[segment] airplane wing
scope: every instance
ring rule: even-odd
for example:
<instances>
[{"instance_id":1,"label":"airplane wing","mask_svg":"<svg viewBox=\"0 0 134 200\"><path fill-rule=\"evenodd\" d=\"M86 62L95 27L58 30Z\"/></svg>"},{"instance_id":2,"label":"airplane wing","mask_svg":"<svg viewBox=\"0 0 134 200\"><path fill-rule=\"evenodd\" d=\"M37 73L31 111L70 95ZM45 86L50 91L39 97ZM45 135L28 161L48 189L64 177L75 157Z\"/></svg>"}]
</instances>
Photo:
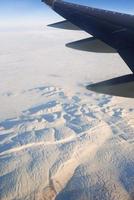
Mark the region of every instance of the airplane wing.
<instances>
[{"instance_id":1,"label":"airplane wing","mask_svg":"<svg viewBox=\"0 0 134 200\"><path fill-rule=\"evenodd\" d=\"M53 10L66 19L66 20L80 29L85 31L93 36L98 39L115 49L126 63L133 73L134 73L134 15L123 14L121 13L104 10L81 5L73 4L75 3L70 3L60 0L41 0L45 3L50 6Z\"/></svg>"}]
</instances>

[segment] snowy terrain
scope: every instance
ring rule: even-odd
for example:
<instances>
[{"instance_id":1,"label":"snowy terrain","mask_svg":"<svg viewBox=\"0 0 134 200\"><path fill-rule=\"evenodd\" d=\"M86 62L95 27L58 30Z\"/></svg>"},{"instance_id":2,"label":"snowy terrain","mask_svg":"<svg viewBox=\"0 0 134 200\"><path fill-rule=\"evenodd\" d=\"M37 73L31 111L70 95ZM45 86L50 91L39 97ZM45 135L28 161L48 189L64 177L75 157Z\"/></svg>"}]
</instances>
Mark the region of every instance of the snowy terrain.
<instances>
[{"instance_id":1,"label":"snowy terrain","mask_svg":"<svg viewBox=\"0 0 134 200\"><path fill-rule=\"evenodd\" d=\"M0 33L0 123L0 200L7 200L86 200L125 200L134 199L134 98L128 98L118 97L101 94L85 89L88 84L98 82L130 73L129 69L117 54L100 54L77 51L64 47L66 43L88 37L88 35L82 32L77 32L57 30L49 28L41 27L37 30L29 31L8 31Z\"/></svg>"}]
</instances>

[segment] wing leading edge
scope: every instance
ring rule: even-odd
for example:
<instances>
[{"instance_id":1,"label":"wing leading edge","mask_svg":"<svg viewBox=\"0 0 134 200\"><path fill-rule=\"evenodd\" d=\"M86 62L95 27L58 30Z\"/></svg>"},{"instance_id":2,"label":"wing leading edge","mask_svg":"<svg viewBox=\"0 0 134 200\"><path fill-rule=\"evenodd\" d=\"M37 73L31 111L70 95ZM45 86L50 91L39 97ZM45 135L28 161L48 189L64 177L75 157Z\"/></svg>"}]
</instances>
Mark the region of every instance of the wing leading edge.
<instances>
[{"instance_id":1,"label":"wing leading edge","mask_svg":"<svg viewBox=\"0 0 134 200\"><path fill-rule=\"evenodd\" d=\"M53 10L70 22L81 29L92 35L113 48L117 51L129 67L134 74L134 16L132 15L124 14L116 12L109 11L101 9L94 8L81 5L74 4L59 0L41 0L44 2L50 6L51 6Z\"/></svg>"}]
</instances>

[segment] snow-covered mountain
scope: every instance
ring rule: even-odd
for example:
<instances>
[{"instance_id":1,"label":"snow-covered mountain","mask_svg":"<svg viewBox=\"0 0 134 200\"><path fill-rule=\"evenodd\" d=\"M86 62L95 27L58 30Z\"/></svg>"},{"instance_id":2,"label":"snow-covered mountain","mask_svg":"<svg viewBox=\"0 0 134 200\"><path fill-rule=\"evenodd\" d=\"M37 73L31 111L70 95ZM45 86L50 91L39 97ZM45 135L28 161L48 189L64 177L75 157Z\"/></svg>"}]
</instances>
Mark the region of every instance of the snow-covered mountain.
<instances>
[{"instance_id":1,"label":"snow-covered mountain","mask_svg":"<svg viewBox=\"0 0 134 200\"><path fill-rule=\"evenodd\" d=\"M61 31L42 27L40 29L32 31L24 31L0 32L0 78L1 82L0 87L0 200L7 200L77 200L128 200L134 198L134 109L134 100L130 98L117 97L104 94L100 94L86 89L86 85L130 73L130 71L117 54L99 54L88 52L75 51L64 46L66 43L88 37L84 32Z\"/></svg>"}]
</instances>

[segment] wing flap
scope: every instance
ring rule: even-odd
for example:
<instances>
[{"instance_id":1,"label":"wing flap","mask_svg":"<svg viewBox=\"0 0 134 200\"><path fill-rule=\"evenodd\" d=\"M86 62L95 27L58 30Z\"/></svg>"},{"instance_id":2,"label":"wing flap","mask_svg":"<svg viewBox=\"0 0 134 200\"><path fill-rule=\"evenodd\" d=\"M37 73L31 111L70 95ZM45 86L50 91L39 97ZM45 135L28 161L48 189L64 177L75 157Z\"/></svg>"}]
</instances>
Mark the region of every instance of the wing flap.
<instances>
[{"instance_id":1,"label":"wing flap","mask_svg":"<svg viewBox=\"0 0 134 200\"><path fill-rule=\"evenodd\" d=\"M80 30L80 28L78 28L78 27L67 20L65 20L60 22L59 22L48 25L50 27L62 29L71 30Z\"/></svg>"},{"instance_id":2,"label":"wing flap","mask_svg":"<svg viewBox=\"0 0 134 200\"><path fill-rule=\"evenodd\" d=\"M100 93L104 93L104 94L117 96L130 98L134 98L134 75L132 74L128 74L130 75L127 75L111 79L112 80L108 80L101 82L92 84L87 86L87 89Z\"/></svg>"},{"instance_id":3,"label":"wing flap","mask_svg":"<svg viewBox=\"0 0 134 200\"><path fill-rule=\"evenodd\" d=\"M91 52L102 53L116 53L116 50L111 47L103 42L93 37L92 37L85 39L81 40L66 44L67 47L78 50Z\"/></svg>"}]
</instances>

